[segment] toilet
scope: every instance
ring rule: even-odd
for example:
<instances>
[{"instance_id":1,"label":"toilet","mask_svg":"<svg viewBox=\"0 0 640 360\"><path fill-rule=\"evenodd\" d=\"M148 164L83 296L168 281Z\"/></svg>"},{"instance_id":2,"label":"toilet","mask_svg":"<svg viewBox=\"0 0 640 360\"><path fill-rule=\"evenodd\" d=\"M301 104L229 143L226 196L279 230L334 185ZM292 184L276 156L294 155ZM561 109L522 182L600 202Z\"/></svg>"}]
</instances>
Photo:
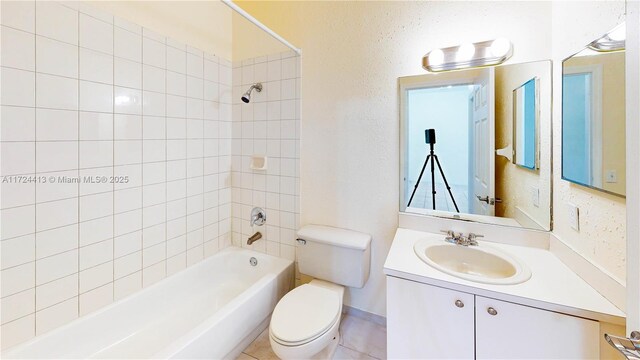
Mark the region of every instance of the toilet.
<instances>
[{"instance_id":1,"label":"toilet","mask_svg":"<svg viewBox=\"0 0 640 360\"><path fill-rule=\"evenodd\" d=\"M370 252L371 236L360 232L319 225L307 225L297 232L298 242L297 253L299 272L314 278L310 283L299 286L288 293L278 302L272 314L269 329L269 334L272 351L282 359L330 359L335 351L339 341L339 329L343 306L344 287L362 288L368 279L370 268Z\"/></svg>"}]
</instances>

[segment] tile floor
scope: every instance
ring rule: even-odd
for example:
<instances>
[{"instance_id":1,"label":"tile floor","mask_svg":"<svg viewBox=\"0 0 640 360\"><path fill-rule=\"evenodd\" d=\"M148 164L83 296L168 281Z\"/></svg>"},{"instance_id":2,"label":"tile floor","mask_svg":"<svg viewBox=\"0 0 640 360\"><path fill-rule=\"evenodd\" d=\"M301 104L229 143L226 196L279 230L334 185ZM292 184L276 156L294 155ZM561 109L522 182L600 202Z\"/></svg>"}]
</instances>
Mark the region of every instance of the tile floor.
<instances>
[{"instance_id":1,"label":"tile floor","mask_svg":"<svg viewBox=\"0 0 640 360\"><path fill-rule=\"evenodd\" d=\"M379 359L386 359L386 327L364 319L351 315L343 314L340 329L341 338L333 359L360 359L364 360ZM277 360L278 358L272 351L270 346L267 327L258 337L254 342L250 344L236 360Z\"/></svg>"},{"instance_id":2,"label":"tile floor","mask_svg":"<svg viewBox=\"0 0 640 360\"><path fill-rule=\"evenodd\" d=\"M432 209L431 184L431 180L425 174L411 204L411 207L418 208ZM436 180L436 209L438 210L455 212L455 207L447 190L445 184ZM451 185L452 193L460 211L464 213L471 213L469 206L469 196L467 186L459 185ZM409 191L408 195L410 196L415 186L415 182L411 182L409 185Z\"/></svg>"}]
</instances>

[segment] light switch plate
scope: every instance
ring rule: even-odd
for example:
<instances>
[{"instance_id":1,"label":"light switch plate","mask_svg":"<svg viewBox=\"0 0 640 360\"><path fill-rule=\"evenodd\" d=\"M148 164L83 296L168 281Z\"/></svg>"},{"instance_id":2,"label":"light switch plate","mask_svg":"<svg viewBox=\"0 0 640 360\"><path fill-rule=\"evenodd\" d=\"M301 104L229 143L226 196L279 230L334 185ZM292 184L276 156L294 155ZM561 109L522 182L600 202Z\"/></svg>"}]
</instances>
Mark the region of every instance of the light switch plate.
<instances>
[{"instance_id":1,"label":"light switch plate","mask_svg":"<svg viewBox=\"0 0 640 360\"><path fill-rule=\"evenodd\" d=\"M579 209L576 205L569 203L568 206L569 216L569 220L571 228L578 232L579 232L580 229L579 224Z\"/></svg>"},{"instance_id":2,"label":"light switch plate","mask_svg":"<svg viewBox=\"0 0 640 360\"><path fill-rule=\"evenodd\" d=\"M531 195L531 199L533 206L538 207L539 207L539 189L535 187L531 187L530 190Z\"/></svg>"}]
</instances>

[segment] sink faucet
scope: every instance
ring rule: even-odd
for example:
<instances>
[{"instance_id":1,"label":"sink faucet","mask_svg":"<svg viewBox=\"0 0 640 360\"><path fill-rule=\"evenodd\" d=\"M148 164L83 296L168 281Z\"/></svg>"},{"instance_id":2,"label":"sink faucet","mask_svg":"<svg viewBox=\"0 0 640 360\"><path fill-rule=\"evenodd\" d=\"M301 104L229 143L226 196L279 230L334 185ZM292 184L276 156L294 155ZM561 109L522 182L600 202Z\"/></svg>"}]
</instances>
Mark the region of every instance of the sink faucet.
<instances>
[{"instance_id":1,"label":"sink faucet","mask_svg":"<svg viewBox=\"0 0 640 360\"><path fill-rule=\"evenodd\" d=\"M443 230L441 231L447 235L445 241L453 244L465 246L477 246L478 244L477 239L485 236L477 234L471 233L466 236L462 233L456 233L451 230Z\"/></svg>"}]
</instances>

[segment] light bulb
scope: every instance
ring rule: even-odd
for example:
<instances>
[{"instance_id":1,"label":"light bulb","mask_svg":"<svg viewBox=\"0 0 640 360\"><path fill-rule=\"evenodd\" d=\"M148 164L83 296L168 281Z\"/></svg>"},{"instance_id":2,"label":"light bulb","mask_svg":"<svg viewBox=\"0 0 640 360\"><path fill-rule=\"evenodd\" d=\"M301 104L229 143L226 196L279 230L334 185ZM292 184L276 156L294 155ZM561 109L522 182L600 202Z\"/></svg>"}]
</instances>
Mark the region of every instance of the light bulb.
<instances>
[{"instance_id":1,"label":"light bulb","mask_svg":"<svg viewBox=\"0 0 640 360\"><path fill-rule=\"evenodd\" d=\"M437 66L442 64L444 61L444 52L440 49L436 49L432 51L428 54L429 65L433 66Z\"/></svg>"},{"instance_id":2,"label":"light bulb","mask_svg":"<svg viewBox=\"0 0 640 360\"><path fill-rule=\"evenodd\" d=\"M460 46L459 47L456 54L456 61L467 61L471 59L475 53L475 47L473 44L469 43L465 43Z\"/></svg>"},{"instance_id":3,"label":"light bulb","mask_svg":"<svg viewBox=\"0 0 640 360\"><path fill-rule=\"evenodd\" d=\"M503 38L498 38L493 41L490 47L491 54L495 57L502 57L506 55L509 51L511 46L510 42L507 39Z\"/></svg>"}]
</instances>

